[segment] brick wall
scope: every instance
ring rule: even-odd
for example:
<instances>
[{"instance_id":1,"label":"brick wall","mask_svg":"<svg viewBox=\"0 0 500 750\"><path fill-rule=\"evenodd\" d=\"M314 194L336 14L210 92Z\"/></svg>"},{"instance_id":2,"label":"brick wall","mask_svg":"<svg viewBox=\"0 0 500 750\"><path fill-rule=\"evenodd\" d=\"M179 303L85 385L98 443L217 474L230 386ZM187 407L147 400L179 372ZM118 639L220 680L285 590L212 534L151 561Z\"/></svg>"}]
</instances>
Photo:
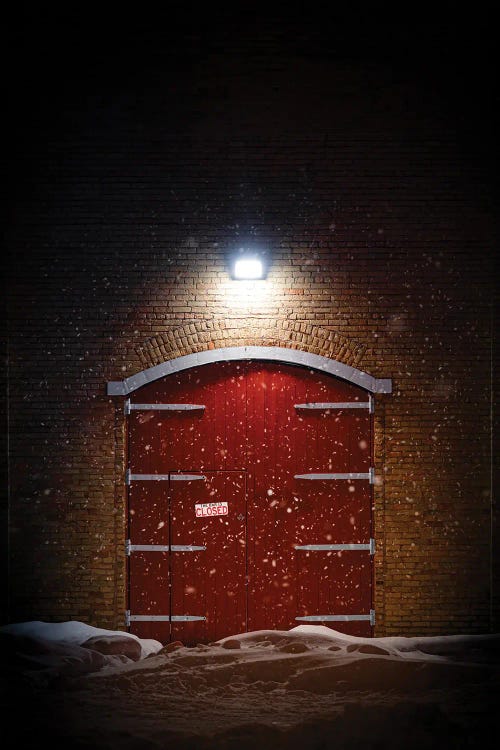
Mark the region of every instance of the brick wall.
<instances>
[{"instance_id":1,"label":"brick wall","mask_svg":"<svg viewBox=\"0 0 500 750\"><path fill-rule=\"evenodd\" d=\"M376 587L377 635L482 632L497 626L492 538L491 405L493 211L487 163L475 140L456 127L451 113L437 109L437 97L424 99L411 81L394 80L385 68L319 60L288 51L276 60L270 39L253 58L211 53L209 67L195 60L163 79L156 69L144 78L90 83L40 106L33 90L30 106L38 127L24 124L16 138L8 244L9 481L8 485L9 619L79 619L105 627L122 627L125 604L124 551L124 418L121 400L106 397L106 381L122 379L171 357L205 349L250 344L294 347L332 357L378 377L392 377L395 392L377 399L376 424ZM268 249L271 260L268 280L247 286L228 277L228 253L248 241Z\"/></svg>"}]
</instances>

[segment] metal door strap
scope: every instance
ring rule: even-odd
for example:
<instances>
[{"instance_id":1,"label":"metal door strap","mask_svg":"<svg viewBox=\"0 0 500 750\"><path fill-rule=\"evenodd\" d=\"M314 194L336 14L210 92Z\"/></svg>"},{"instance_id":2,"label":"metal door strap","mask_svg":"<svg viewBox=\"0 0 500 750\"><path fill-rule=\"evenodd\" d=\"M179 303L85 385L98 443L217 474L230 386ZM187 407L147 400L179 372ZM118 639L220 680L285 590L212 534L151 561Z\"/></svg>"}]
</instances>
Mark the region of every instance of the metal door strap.
<instances>
[{"instance_id":1,"label":"metal door strap","mask_svg":"<svg viewBox=\"0 0 500 750\"><path fill-rule=\"evenodd\" d=\"M132 474L128 469L126 476L126 484L128 485L133 481L168 481L169 479L173 481L187 481L204 480L207 478L203 475L193 474Z\"/></svg>"},{"instance_id":2,"label":"metal door strap","mask_svg":"<svg viewBox=\"0 0 500 750\"><path fill-rule=\"evenodd\" d=\"M201 404L179 403L146 403L142 404L136 403L131 403L130 400L126 400L124 407L125 414L129 414L133 410L145 410L149 411L153 410L170 411L181 411L202 410L206 408L206 406Z\"/></svg>"},{"instance_id":3,"label":"metal door strap","mask_svg":"<svg viewBox=\"0 0 500 750\"><path fill-rule=\"evenodd\" d=\"M372 626L375 622L375 610L370 610L370 614L350 615L316 615L296 617L295 621L316 622L328 621L337 622L360 621L369 621Z\"/></svg>"},{"instance_id":4,"label":"metal door strap","mask_svg":"<svg viewBox=\"0 0 500 750\"><path fill-rule=\"evenodd\" d=\"M181 473L177 474L170 474L170 479L173 481L187 481L204 480L207 478L203 475L195 474L184 474Z\"/></svg>"},{"instance_id":5,"label":"metal door strap","mask_svg":"<svg viewBox=\"0 0 500 750\"><path fill-rule=\"evenodd\" d=\"M125 613L125 617L126 625L128 625L132 622L175 622L201 621L205 621L206 617L202 616L184 615L171 616L167 615L132 615L128 609Z\"/></svg>"},{"instance_id":6,"label":"metal door strap","mask_svg":"<svg viewBox=\"0 0 500 750\"><path fill-rule=\"evenodd\" d=\"M319 544L295 545L295 550L320 551L329 551L352 550L366 550L373 554L375 553L375 540L371 538L369 543L333 544Z\"/></svg>"},{"instance_id":7,"label":"metal door strap","mask_svg":"<svg viewBox=\"0 0 500 750\"><path fill-rule=\"evenodd\" d=\"M294 475L294 479L317 480L368 480L372 485L374 482L374 470L370 469L368 473L360 473L356 472L352 473L311 473Z\"/></svg>"},{"instance_id":8,"label":"metal door strap","mask_svg":"<svg viewBox=\"0 0 500 750\"><path fill-rule=\"evenodd\" d=\"M183 552L202 551L206 550L206 546L188 545L151 545L131 544L130 540L126 540L125 547L126 555L130 555L133 552L166 552L170 551L175 552Z\"/></svg>"},{"instance_id":9,"label":"metal door strap","mask_svg":"<svg viewBox=\"0 0 500 750\"><path fill-rule=\"evenodd\" d=\"M326 410L351 409L359 408L371 410L371 401L366 402L311 402L294 405L296 409Z\"/></svg>"}]
</instances>

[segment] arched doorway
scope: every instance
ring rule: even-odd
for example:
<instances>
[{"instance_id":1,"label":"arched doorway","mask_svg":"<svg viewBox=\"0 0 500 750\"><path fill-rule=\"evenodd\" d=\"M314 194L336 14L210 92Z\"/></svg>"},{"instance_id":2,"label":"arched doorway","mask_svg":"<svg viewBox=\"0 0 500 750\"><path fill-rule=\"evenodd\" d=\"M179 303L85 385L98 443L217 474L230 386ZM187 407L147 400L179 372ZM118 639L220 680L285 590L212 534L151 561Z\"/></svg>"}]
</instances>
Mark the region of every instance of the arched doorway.
<instances>
[{"instance_id":1,"label":"arched doorway","mask_svg":"<svg viewBox=\"0 0 500 750\"><path fill-rule=\"evenodd\" d=\"M184 368L134 389L127 402L128 442L128 564L129 588L128 625L138 636L191 643L212 641L245 630L288 629L302 623L324 624L348 633L367 636L373 633L373 555L375 550L372 515L373 473L372 395L360 385L313 369L284 363L244 359Z\"/></svg>"}]
</instances>

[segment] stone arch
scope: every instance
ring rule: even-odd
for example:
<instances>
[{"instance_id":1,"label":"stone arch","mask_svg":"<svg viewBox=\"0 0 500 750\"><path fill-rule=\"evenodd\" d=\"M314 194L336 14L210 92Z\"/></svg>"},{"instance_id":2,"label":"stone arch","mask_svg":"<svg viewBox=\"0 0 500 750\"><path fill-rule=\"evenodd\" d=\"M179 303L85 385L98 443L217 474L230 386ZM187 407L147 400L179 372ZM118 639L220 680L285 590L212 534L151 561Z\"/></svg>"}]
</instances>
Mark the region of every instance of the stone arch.
<instances>
[{"instance_id":1,"label":"stone arch","mask_svg":"<svg viewBox=\"0 0 500 750\"><path fill-rule=\"evenodd\" d=\"M366 353L366 346L352 341L338 333L312 324L296 321L267 319L255 321L251 328L247 321L205 320L192 321L178 328L157 334L136 347L136 352L144 366L150 368L171 359L212 349L248 346L281 347L300 350L321 356L334 359L347 365L356 367L363 359Z\"/></svg>"},{"instance_id":2,"label":"stone arch","mask_svg":"<svg viewBox=\"0 0 500 750\"><path fill-rule=\"evenodd\" d=\"M108 395L126 395L149 382L173 373L196 366L223 361L243 359L257 359L301 365L345 379L358 385L373 393L390 393L392 388L391 379L376 378L355 367L366 351L364 346L349 341L338 333L305 323L285 321L272 321L259 331L259 335L249 335L247 322L240 327L221 321L195 321L175 330L158 334L137 347L137 352L145 369L122 381L108 382Z\"/></svg>"}]
</instances>

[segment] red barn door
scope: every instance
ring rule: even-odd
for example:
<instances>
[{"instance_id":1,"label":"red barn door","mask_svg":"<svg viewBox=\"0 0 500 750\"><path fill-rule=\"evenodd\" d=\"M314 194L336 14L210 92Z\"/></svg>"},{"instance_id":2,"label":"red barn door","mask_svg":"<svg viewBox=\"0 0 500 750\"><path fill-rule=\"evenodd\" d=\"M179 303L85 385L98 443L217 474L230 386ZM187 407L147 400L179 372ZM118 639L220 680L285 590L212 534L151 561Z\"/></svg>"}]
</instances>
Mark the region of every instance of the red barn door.
<instances>
[{"instance_id":1,"label":"red barn door","mask_svg":"<svg viewBox=\"0 0 500 750\"><path fill-rule=\"evenodd\" d=\"M206 642L247 630L288 629L302 623L324 624L351 634L371 635L374 618L372 607L372 492L371 399L363 388L315 371L283 364L246 361L207 365L165 377L136 391L128 405L129 497L129 625L141 637L153 637L163 641Z\"/></svg>"}]
</instances>

